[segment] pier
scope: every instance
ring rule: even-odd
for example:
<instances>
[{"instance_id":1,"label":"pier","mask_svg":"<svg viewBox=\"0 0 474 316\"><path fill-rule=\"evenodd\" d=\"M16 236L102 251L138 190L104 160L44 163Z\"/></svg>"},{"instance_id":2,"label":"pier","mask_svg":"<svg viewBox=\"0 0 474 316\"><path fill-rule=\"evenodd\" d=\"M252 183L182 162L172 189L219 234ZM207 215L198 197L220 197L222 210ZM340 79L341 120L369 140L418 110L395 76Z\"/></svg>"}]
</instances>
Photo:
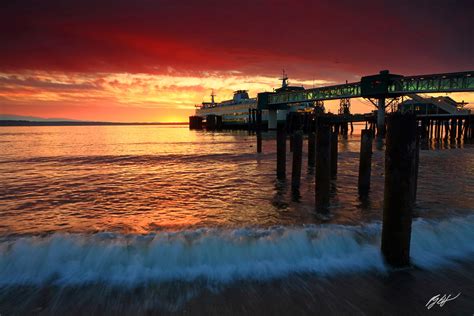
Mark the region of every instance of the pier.
<instances>
[{"instance_id":1,"label":"pier","mask_svg":"<svg viewBox=\"0 0 474 316\"><path fill-rule=\"evenodd\" d=\"M281 182L287 181L287 146L292 154L291 161L291 190L297 194L299 190L303 157L303 137L307 134L308 153L306 158L310 168L314 168L315 184L315 214L330 215L330 203L331 181L337 181L338 165L338 139L352 133L354 123L366 123L361 135L357 188L361 200L366 200L370 192L372 145L375 139L381 140L385 138L385 155L383 223L381 251L387 263L395 267L410 266L410 246L412 215L416 200L419 159L419 151L428 148L430 143L468 143L474 141L474 116L468 111L453 110L449 113L443 113L436 106L445 100L427 100L435 102L436 113L429 113L427 104L425 113L405 109L410 107L403 104L395 111L387 113L386 108L404 96L408 96L415 102L427 101L416 94L421 93L474 92L474 72L466 72L411 76L392 75L387 71L382 71L378 74L362 77L359 82L309 89L300 89L296 91L269 92L259 93L257 99L257 109L248 109L248 120L246 125L242 127L257 135L257 154L265 151L262 145L262 132L276 129L276 179ZM212 131L226 129L225 121L215 115L209 115L204 118L197 116L190 117L190 129L205 129ZM372 102L377 110L372 113L362 114L350 114L350 102L351 98L364 98ZM338 114L327 114L322 111L324 100L340 100L340 109ZM312 111L287 111L293 107L310 102L314 104ZM285 111L285 120L277 120L279 111ZM261 116L265 111L269 120L264 123Z\"/></svg>"},{"instance_id":2,"label":"pier","mask_svg":"<svg viewBox=\"0 0 474 316\"><path fill-rule=\"evenodd\" d=\"M396 112L387 115L385 150L383 225L381 250L387 263L395 267L410 266L410 242L412 215L416 200L418 177L418 167L420 162L419 151L427 148L430 142L456 144L462 142L471 144L474 140L474 115L455 116L441 115L432 117L420 116L409 113L404 114ZM376 118L372 116L356 115L343 116L331 115L316 115L308 120L311 122L307 135L308 152L307 157L301 157L303 128L301 123L294 128L289 128L283 124L278 125L277 141L276 178L284 183L287 178L291 178L291 190L298 193L302 160L307 159L309 169L314 167L315 185L315 214L326 216L331 212L330 198L332 181L337 181L338 163L338 137L347 137L341 130L341 125L350 122L366 122L366 128L361 130L361 137L359 161L359 171L357 185L360 201L366 201L370 191L372 146L377 137L374 129ZM287 177L286 162L288 158L292 162L291 177ZM288 142L292 148L287 153Z\"/></svg>"},{"instance_id":3,"label":"pier","mask_svg":"<svg viewBox=\"0 0 474 316\"><path fill-rule=\"evenodd\" d=\"M250 131L265 130L276 130L278 123L282 122L281 116L286 117L285 122L292 119L287 117L293 115L292 109L303 104L313 104L314 112L318 113L324 101L331 100L340 100L341 104L338 116L348 124L359 121L359 117L346 118L349 114L350 100L354 98L363 98L371 102L377 110L373 113L366 114L370 119L364 120L371 123L371 129L375 129L377 135L384 137L386 126L385 120L387 113L387 107L394 104L404 97L409 97L415 99L419 98L418 94L427 93L474 92L474 71L408 76L392 74L386 69L377 74L362 77L359 82L346 83L338 85L327 86L308 89L297 89L290 91L283 89L278 89L274 92L264 92L258 94L255 108L248 108L245 121L231 122L226 119L226 114L216 115L190 116L190 129L197 129L207 128L209 130L232 129L246 129ZM347 126L344 124L338 127L347 132ZM303 130L307 131L307 123L303 123ZM214 101L210 104L215 105ZM261 119L265 116L266 120Z\"/></svg>"}]
</instances>

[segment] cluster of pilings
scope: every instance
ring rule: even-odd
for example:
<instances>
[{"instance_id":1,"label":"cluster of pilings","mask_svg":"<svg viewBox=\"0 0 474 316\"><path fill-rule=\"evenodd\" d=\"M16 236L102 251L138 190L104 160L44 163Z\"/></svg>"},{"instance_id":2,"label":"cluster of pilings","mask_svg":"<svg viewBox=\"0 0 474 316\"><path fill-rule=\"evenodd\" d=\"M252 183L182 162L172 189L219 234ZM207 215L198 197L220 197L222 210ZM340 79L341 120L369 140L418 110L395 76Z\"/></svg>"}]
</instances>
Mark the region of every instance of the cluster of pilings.
<instances>
[{"instance_id":1,"label":"cluster of pilings","mask_svg":"<svg viewBox=\"0 0 474 316\"><path fill-rule=\"evenodd\" d=\"M365 129L370 131L371 135L374 136L376 135L376 128L377 126L375 121L365 121Z\"/></svg>"},{"instance_id":2,"label":"cluster of pilings","mask_svg":"<svg viewBox=\"0 0 474 316\"><path fill-rule=\"evenodd\" d=\"M286 122L287 132L291 134L292 133L299 130L302 130L304 134L308 133L312 130L314 130L315 119L316 115L310 112L288 112L286 118Z\"/></svg>"},{"instance_id":3,"label":"cluster of pilings","mask_svg":"<svg viewBox=\"0 0 474 316\"><path fill-rule=\"evenodd\" d=\"M256 134L257 144L256 149L257 147L257 153L261 153L262 151L262 132L263 130L267 130L267 125L262 123L262 110L258 109L249 109L249 113L248 122L247 128L249 132L249 134L254 133Z\"/></svg>"},{"instance_id":4,"label":"cluster of pilings","mask_svg":"<svg viewBox=\"0 0 474 316\"><path fill-rule=\"evenodd\" d=\"M358 114L354 115L350 114L339 115L329 114L320 114L308 112L291 112L287 114L286 122L287 132L290 134L298 130L302 130L306 134L315 131L316 125L318 120L330 121L334 131L338 135L347 136L353 133L354 129L353 124L355 122L365 122L366 128L372 131L374 136L376 129L376 117L372 114Z\"/></svg>"},{"instance_id":5,"label":"cluster of pilings","mask_svg":"<svg viewBox=\"0 0 474 316\"><path fill-rule=\"evenodd\" d=\"M218 130L222 130L223 124L222 120L222 116L210 114L206 116L206 130L213 131Z\"/></svg>"},{"instance_id":6,"label":"cluster of pilings","mask_svg":"<svg viewBox=\"0 0 474 316\"><path fill-rule=\"evenodd\" d=\"M416 187L418 174L419 152L419 141L416 117L412 115L403 115L398 113L390 116L387 123L385 162L385 179L382 242L381 249L386 261L393 266L405 266L409 264L409 251L411 231L412 212L416 198ZM337 178L338 141L339 122L333 120L327 117L316 117L312 124L315 128L308 131L308 167L315 167L315 212L327 215L330 211L331 182ZM373 130L362 129L359 163L358 190L361 199L367 199L370 189ZM292 157L291 186L293 191L299 190L303 157L302 153L303 135L302 124L298 124L299 129L292 129L291 137ZM288 127L283 124L279 124L277 130L277 166L276 171L277 179L283 182L286 178L286 166Z\"/></svg>"},{"instance_id":7,"label":"cluster of pilings","mask_svg":"<svg viewBox=\"0 0 474 316\"><path fill-rule=\"evenodd\" d=\"M190 116L189 119L189 129L194 130L201 130L203 127L203 118L200 116Z\"/></svg>"},{"instance_id":8,"label":"cluster of pilings","mask_svg":"<svg viewBox=\"0 0 474 316\"><path fill-rule=\"evenodd\" d=\"M250 131L260 131L260 130L264 129L264 127L262 121L262 110L258 109L249 109L248 116L248 124L247 129Z\"/></svg>"},{"instance_id":9,"label":"cluster of pilings","mask_svg":"<svg viewBox=\"0 0 474 316\"><path fill-rule=\"evenodd\" d=\"M348 136L349 132L349 126L350 128L350 134L352 134L354 130L353 123L352 121L348 122L335 123L334 127L337 134L339 134L339 133L344 136Z\"/></svg>"},{"instance_id":10,"label":"cluster of pilings","mask_svg":"<svg viewBox=\"0 0 474 316\"><path fill-rule=\"evenodd\" d=\"M222 116L210 114L205 117L205 122L203 117L199 116L190 116L189 119L189 129L194 130L200 130L204 128L205 126L206 130L213 131L215 131L222 130L223 126Z\"/></svg>"},{"instance_id":11,"label":"cluster of pilings","mask_svg":"<svg viewBox=\"0 0 474 316\"><path fill-rule=\"evenodd\" d=\"M439 115L437 116L426 116L418 117L419 124L419 131L422 141L433 140L448 140L452 141L457 140L463 140L465 141L474 139L474 115L458 115L454 116L450 115Z\"/></svg>"}]
</instances>

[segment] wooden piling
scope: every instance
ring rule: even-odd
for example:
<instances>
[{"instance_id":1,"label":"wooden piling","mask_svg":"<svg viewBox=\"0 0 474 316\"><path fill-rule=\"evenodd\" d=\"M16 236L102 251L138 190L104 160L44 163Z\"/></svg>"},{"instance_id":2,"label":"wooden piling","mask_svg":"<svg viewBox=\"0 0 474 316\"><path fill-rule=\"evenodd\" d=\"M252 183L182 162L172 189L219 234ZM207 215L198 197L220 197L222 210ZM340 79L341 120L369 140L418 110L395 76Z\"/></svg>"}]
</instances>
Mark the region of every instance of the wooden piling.
<instances>
[{"instance_id":1,"label":"wooden piling","mask_svg":"<svg viewBox=\"0 0 474 316\"><path fill-rule=\"evenodd\" d=\"M252 129L252 109L249 108L248 111L248 131L251 131Z\"/></svg>"},{"instance_id":2,"label":"wooden piling","mask_svg":"<svg viewBox=\"0 0 474 316\"><path fill-rule=\"evenodd\" d=\"M256 111L255 109L256 113L256 129L257 131L262 130L262 110L257 109Z\"/></svg>"},{"instance_id":3,"label":"wooden piling","mask_svg":"<svg viewBox=\"0 0 474 316\"><path fill-rule=\"evenodd\" d=\"M451 140L452 140L456 139L457 127L457 121L454 117L452 120L451 118L451 133L450 131Z\"/></svg>"},{"instance_id":4,"label":"wooden piling","mask_svg":"<svg viewBox=\"0 0 474 316\"><path fill-rule=\"evenodd\" d=\"M412 198L411 203L412 201L412 207L414 207L416 203L417 194L418 174L419 164L420 144L420 135L418 134L414 137L416 137L415 144L415 163L414 168L415 168L413 177L411 181L413 181L414 185L412 185Z\"/></svg>"},{"instance_id":5,"label":"wooden piling","mask_svg":"<svg viewBox=\"0 0 474 316\"><path fill-rule=\"evenodd\" d=\"M463 126L463 119L460 118L458 121L458 126L457 124L458 128L457 137L458 140L462 138Z\"/></svg>"},{"instance_id":6,"label":"wooden piling","mask_svg":"<svg viewBox=\"0 0 474 316\"><path fill-rule=\"evenodd\" d=\"M469 119L465 119L464 122L464 131L463 136L465 142L469 137Z\"/></svg>"},{"instance_id":7,"label":"wooden piling","mask_svg":"<svg viewBox=\"0 0 474 316\"><path fill-rule=\"evenodd\" d=\"M358 189L359 194L361 197L365 197L368 195L370 188L371 168L372 146L372 135L370 130L366 129L361 131L361 136L360 157L359 166Z\"/></svg>"},{"instance_id":8,"label":"wooden piling","mask_svg":"<svg viewBox=\"0 0 474 316\"><path fill-rule=\"evenodd\" d=\"M261 153L262 151L262 134L261 130L257 130L257 136L256 134L257 144L257 153Z\"/></svg>"},{"instance_id":9,"label":"wooden piling","mask_svg":"<svg viewBox=\"0 0 474 316\"><path fill-rule=\"evenodd\" d=\"M383 221L381 249L386 261L391 265L399 267L409 265L412 215L412 187L414 184L416 151L416 123L415 116L396 113L388 119L388 130L386 142L385 163L385 177L384 200Z\"/></svg>"},{"instance_id":10,"label":"wooden piling","mask_svg":"<svg viewBox=\"0 0 474 316\"><path fill-rule=\"evenodd\" d=\"M346 136L348 135L348 123L346 122L342 122L341 124L340 122L341 135Z\"/></svg>"},{"instance_id":11,"label":"wooden piling","mask_svg":"<svg viewBox=\"0 0 474 316\"><path fill-rule=\"evenodd\" d=\"M277 178L281 180L284 180L286 176L286 128L284 124L278 124L277 129Z\"/></svg>"},{"instance_id":12,"label":"wooden piling","mask_svg":"<svg viewBox=\"0 0 474 316\"><path fill-rule=\"evenodd\" d=\"M435 136L438 141L440 138L440 122L438 119L436 122L436 127Z\"/></svg>"},{"instance_id":13,"label":"wooden piling","mask_svg":"<svg viewBox=\"0 0 474 316\"><path fill-rule=\"evenodd\" d=\"M337 177L338 149L338 133L336 132L332 132L331 135L331 175L332 179Z\"/></svg>"},{"instance_id":14,"label":"wooden piling","mask_svg":"<svg viewBox=\"0 0 474 316\"><path fill-rule=\"evenodd\" d=\"M443 124L442 120L438 120L439 128L439 135L438 139L441 140L443 137Z\"/></svg>"},{"instance_id":15,"label":"wooden piling","mask_svg":"<svg viewBox=\"0 0 474 316\"><path fill-rule=\"evenodd\" d=\"M316 152L316 134L312 131L311 130L308 134L308 167L313 167L315 166Z\"/></svg>"},{"instance_id":16,"label":"wooden piling","mask_svg":"<svg viewBox=\"0 0 474 316\"><path fill-rule=\"evenodd\" d=\"M445 133L444 138L447 139L448 139L449 133L449 120L444 120L444 129Z\"/></svg>"},{"instance_id":17,"label":"wooden piling","mask_svg":"<svg viewBox=\"0 0 474 316\"><path fill-rule=\"evenodd\" d=\"M201 130L202 128L203 122L202 124L203 118L199 116L190 116L189 119L189 129L192 130Z\"/></svg>"},{"instance_id":18,"label":"wooden piling","mask_svg":"<svg viewBox=\"0 0 474 316\"><path fill-rule=\"evenodd\" d=\"M431 134L430 138L433 139L435 138L435 121L433 120L431 120Z\"/></svg>"},{"instance_id":19,"label":"wooden piling","mask_svg":"<svg viewBox=\"0 0 474 316\"><path fill-rule=\"evenodd\" d=\"M424 142L427 138L427 120L424 118L422 118L421 121L421 126L422 127L416 126L419 127L420 135Z\"/></svg>"},{"instance_id":20,"label":"wooden piling","mask_svg":"<svg viewBox=\"0 0 474 316\"><path fill-rule=\"evenodd\" d=\"M257 153L261 153L262 151L262 111L258 109L254 111L256 111L256 128L257 134L256 132L257 144Z\"/></svg>"},{"instance_id":21,"label":"wooden piling","mask_svg":"<svg viewBox=\"0 0 474 316\"><path fill-rule=\"evenodd\" d=\"M430 141L433 137L433 120L429 119L428 120L428 139L430 139Z\"/></svg>"},{"instance_id":22,"label":"wooden piling","mask_svg":"<svg viewBox=\"0 0 474 316\"><path fill-rule=\"evenodd\" d=\"M315 184L315 200L316 212L325 213L328 211L330 192L331 168L331 131L329 126L325 125L319 125L316 137L317 141L316 146L316 161Z\"/></svg>"},{"instance_id":23,"label":"wooden piling","mask_svg":"<svg viewBox=\"0 0 474 316\"><path fill-rule=\"evenodd\" d=\"M472 115L470 115L468 119L468 133L466 141L467 140L472 140L474 137L474 116Z\"/></svg>"},{"instance_id":24,"label":"wooden piling","mask_svg":"<svg viewBox=\"0 0 474 316\"><path fill-rule=\"evenodd\" d=\"M252 129L255 130L257 129L257 111L256 109L252 109Z\"/></svg>"},{"instance_id":25,"label":"wooden piling","mask_svg":"<svg viewBox=\"0 0 474 316\"><path fill-rule=\"evenodd\" d=\"M302 164L302 155L303 137L303 133L300 129L294 133L293 138L294 136L293 143L293 149L292 172L292 189L295 190L299 189L300 183Z\"/></svg>"}]
</instances>

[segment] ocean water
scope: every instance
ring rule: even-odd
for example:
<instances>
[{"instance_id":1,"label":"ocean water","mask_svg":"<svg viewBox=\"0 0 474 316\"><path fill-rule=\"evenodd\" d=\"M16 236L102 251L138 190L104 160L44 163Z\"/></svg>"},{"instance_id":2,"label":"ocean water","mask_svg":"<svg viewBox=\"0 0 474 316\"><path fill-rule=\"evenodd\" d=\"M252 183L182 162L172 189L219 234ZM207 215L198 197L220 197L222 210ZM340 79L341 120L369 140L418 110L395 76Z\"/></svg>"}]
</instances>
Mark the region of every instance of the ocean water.
<instances>
[{"instance_id":1,"label":"ocean water","mask_svg":"<svg viewBox=\"0 0 474 316\"><path fill-rule=\"evenodd\" d=\"M322 218L316 214L314 203L314 170L307 167L305 153L300 192L292 192L289 183L275 180L275 134L264 133L263 154L255 153L255 136L244 132L217 132L191 131L185 126L103 126L55 127L1 127L0 135L0 313L36 313L53 314L70 312L73 305L77 313L203 313L208 314L261 312L263 307L276 300L303 307L293 312L353 313L390 312L387 308L393 300L385 299L388 289L397 295L408 293L416 311L423 311L423 300L448 289L464 293L458 303L451 302L454 313L468 311L474 306L474 274L469 267L474 260L474 144L426 144L421 152L417 202L412 234L411 257L414 268L407 272L396 272L386 266L380 253L384 160L383 143L374 142L372 168L371 191L368 199L361 201L356 193L361 126L357 126L354 135L339 139L338 175L332 184L330 216ZM358 285L376 303L369 309L363 296L347 293L343 304L334 304L339 299L325 297L327 288L332 295ZM409 291L396 292L386 283L394 277ZM291 172L291 154L288 153L287 177ZM439 274L451 276L438 281Z\"/></svg>"}]
</instances>

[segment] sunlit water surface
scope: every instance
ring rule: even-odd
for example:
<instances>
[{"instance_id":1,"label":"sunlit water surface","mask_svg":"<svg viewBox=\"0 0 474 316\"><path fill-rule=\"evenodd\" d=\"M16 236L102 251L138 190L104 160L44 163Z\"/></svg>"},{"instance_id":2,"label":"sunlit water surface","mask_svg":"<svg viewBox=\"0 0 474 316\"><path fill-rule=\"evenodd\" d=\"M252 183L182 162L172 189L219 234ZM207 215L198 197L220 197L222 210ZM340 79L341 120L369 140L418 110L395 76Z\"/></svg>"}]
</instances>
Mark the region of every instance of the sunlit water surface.
<instances>
[{"instance_id":1,"label":"sunlit water surface","mask_svg":"<svg viewBox=\"0 0 474 316\"><path fill-rule=\"evenodd\" d=\"M85 126L79 127L0 127L0 312L29 313L44 309L50 313L70 312L70 305L85 313L153 311L183 311L184 306L200 295L196 287L199 283L212 293L220 292L218 284L256 280L282 280L296 273L314 276L352 275L354 285L365 283L366 289L377 283L383 288L385 280L357 279L354 273L384 274L388 270L380 253L384 160L383 143L373 142L371 191L368 200L360 201L357 192L357 181L361 126L357 126L354 135L339 139L338 175L332 184L330 216L322 218L315 213L314 192L314 171L307 167L305 139L302 178L300 192L292 192L289 183L275 181L275 133L264 133L263 153L256 154L255 136L244 132L218 132L190 131L186 126ZM411 246L412 262L418 267L428 271L474 260L474 146L460 142L455 144L424 144L421 152L417 199ZM292 278L280 285L289 293L282 299L278 290L267 297L257 296L253 283L244 285L245 291L219 296L218 301L245 299L247 305L237 305L256 312L270 301L296 299L319 283L303 284ZM350 312L367 307L363 298L348 294L348 304L337 307L316 287L310 291L324 297L308 297L305 303L308 310ZM117 300L116 285L122 290L131 286L142 292L134 296L139 305L126 305L128 294ZM474 275L460 269L465 303L473 292L467 285ZM404 283L409 290L389 294L400 295L428 284L420 281L413 285ZM384 291L372 291L371 298L383 301ZM428 278L433 289L439 286L436 277L423 275ZM337 283L331 285L335 294L347 285ZM291 155L288 151L287 178L291 176ZM414 291L413 300L425 300L422 292ZM85 301L77 302L76 294L79 288ZM216 299L213 294L202 301L209 303ZM443 281L442 288L449 288L452 282ZM383 304L373 312L386 312ZM255 294L249 301L247 292Z\"/></svg>"},{"instance_id":2,"label":"sunlit water surface","mask_svg":"<svg viewBox=\"0 0 474 316\"><path fill-rule=\"evenodd\" d=\"M304 158L302 182L299 194L292 193L288 184L275 182L275 142L273 133L264 135L263 154L255 153L255 137L243 132L226 132L212 133L190 130L186 127L138 126L90 126L84 127L11 127L0 129L1 219L0 234L67 232L92 232L105 231L139 233L200 227L224 227L298 225L318 222L314 209L314 171L308 169ZM455 212L471 212L474 204L474 153L472 145L459 145L464 149L421 150L417 214L423 217L442 216ZM384 153L374 145L370 199L362 204L357 195L357 182L360 136L356 135L339 140L338 177L334 182L330 223L353 224L381 219L383 195L383 165ZM289 152L287 171L290 178L291 156Z\"/></svg>"}]
</instances>

